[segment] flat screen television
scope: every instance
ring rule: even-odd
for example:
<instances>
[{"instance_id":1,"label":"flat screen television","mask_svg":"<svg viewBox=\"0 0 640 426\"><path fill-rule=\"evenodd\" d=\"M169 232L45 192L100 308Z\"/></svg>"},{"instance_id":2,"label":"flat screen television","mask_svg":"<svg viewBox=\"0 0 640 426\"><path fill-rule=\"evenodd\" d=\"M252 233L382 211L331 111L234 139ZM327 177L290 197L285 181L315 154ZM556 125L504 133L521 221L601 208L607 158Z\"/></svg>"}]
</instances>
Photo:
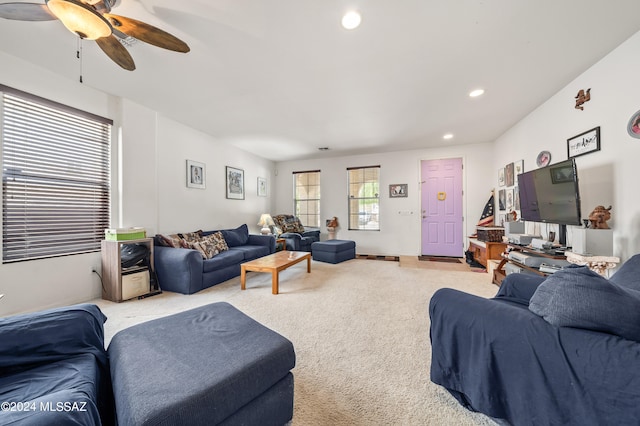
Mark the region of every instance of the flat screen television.
<instances>
[{"instance_id":1,"label":"flat screen television","mask_svg":"<svg viewBox=\"0 0 640 426\"><path fill-rule=\"evenodd\" d=\"M576 164L574 158L551 165L518 175L518 179L521 214L521 218L526 221L550 223L561 225L559 234L560 244L566 245L566 225L581 225L581 208L578 179Z\"/></svg>"}]
</instances>

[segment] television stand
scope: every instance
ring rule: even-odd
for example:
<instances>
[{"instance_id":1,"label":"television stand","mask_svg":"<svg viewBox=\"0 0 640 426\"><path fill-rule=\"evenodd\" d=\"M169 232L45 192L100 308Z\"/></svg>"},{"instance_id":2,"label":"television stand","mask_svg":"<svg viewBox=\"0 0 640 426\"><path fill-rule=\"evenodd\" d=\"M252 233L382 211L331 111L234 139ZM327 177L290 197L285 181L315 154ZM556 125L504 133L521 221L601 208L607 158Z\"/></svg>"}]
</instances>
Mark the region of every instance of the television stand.
<instances>
[{"instance_id":1,"label":"television stand","mask_svg":"<svg viewBox=\"0 0 640 426\"><path fill-rule=\"evenodd\" d=\"M502 281L506 276L504 266L508 263L518 266L520 268L538 275L546 277L550 274L542 271L537 268L531 267L520 263L512 259L507 258L510 251L520 251L520 252L532 254L550 259L563 260L567 260L566 256L536 249L526 246L521 246L512 244L508 244L504 253L502 253L502 259L493 272L493 283L500 286Z\"/></svg>"}]
</instances>

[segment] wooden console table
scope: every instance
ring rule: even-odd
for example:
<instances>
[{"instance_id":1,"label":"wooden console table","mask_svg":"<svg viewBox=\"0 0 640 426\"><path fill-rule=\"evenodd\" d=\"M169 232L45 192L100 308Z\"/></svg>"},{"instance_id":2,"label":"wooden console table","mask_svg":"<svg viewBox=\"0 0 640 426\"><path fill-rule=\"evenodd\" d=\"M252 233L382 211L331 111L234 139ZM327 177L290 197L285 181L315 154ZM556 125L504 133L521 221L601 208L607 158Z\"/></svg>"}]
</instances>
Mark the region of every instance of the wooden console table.
<instances>
[{"instance_id":1,"label":"wooden console table","mask_svg":"<svg viewBox=\"0 0 640 426\"><path fill-rule=\"evenodd\" d=\"M469 237L469 249L473 254L474 260L487 268L488 266L487 260L501 260L501 254L505 251L507 244L500 242L486 242L477 240L475 237Z\"/></svg>"}]
</instances>

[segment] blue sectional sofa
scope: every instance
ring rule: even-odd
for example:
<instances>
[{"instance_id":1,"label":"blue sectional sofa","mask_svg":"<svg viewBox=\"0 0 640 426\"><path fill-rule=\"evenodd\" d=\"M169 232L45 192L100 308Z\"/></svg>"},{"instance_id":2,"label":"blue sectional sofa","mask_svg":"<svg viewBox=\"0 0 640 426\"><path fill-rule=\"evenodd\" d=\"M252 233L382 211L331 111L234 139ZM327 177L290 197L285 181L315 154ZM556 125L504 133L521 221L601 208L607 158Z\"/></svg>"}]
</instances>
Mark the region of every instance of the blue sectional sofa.
<instances>
[{"instance_id":1,"label":"blue sectional sofa","mask_svg":"<svg viewBox=\"0 0 640 426\"><path fill-rule=\"evenodd\" d=\"M431 380L444 387L464 406L512 425L637 425L640 417L640 278L640 254L629 259L609 280L583 267L567 268L546 278L532 275L514 274L507 276L494 299L486 299L452 289L439 289L432 298L429 309L431 324L430 334L432 345Z\"/></svg>"},{"instance_id":2,"label":"blue sectional sofa","mask_svg":"<svg viewBox=\"0 0 640 426\"><path fill-rule=\"evenodd\" d=\"M259 235L249 234L247 225L245 224L235 229L229 229L217 231L202 231L198 233L204 237L219 232L224 236L228 249L209 259L204 259L201 253L196 249L167 247L162 245L166 238L156 234L154 250L154 261L161 289L184 294L192 294L240 275L241 269L240 264L248 261L274 253L276 248L275 237L271 235Z\"/></svg>"},{"instance_id":3,"label":"blue sectional sofa","mask_svg":"<svg viewBox=\"0 0 640 426\"><path fill-rule=\"evenodd\" d=\"M0 424L41 425L110 425L114 422L113 402L108 358L104 345L103 325L106 318L96 305L82 304L73 306L14 316L0 319L0 418Z\"/></svg>"}]
</instances>

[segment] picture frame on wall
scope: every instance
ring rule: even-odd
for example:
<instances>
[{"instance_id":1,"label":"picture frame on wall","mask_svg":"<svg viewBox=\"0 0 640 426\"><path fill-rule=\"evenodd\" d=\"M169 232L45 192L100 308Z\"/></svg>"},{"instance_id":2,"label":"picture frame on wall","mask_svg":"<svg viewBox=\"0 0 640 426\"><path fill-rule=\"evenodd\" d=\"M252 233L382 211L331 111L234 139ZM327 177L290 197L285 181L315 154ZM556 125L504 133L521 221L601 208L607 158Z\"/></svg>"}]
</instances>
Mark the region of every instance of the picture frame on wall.
<instances>
[{"instance_id":1,"label":"picture frame on wall","mask_svg":"<svg viewBox=\"0 0 640 426\"><path fill-rule=\"evenodd\" d=\"M631 116L627 126L628 135L634 138L640 139L640 110Z\"/></svg>"},{"instance_id":2,"label":"picture frame on wall","mask_svg":"<svg viewBox=\"0 0 640 426\"><path fill-rule=\"evenodd\" d=\"M515 180L514 184L516 184L518 181L518 175L524 173L524 162L523 160L519 160L519 161L514 162L514 172Z\"/></svg>"},{"instance_id":3,"label":"picture frame on wall","mask_svg":"<svg viewBox=\"0 0 640 426\"><path fill-rule=\"evenodd\" d=\"M187 187L192 188L201 189L205 189L206 179L206 169L205 164L190 160L186 160L186 179Z\"/></svg>"},{"instance_id":4,"label":"picture frame on wall","mask_svg":"<svg viewBox=\"0 0 640 426\"><path fill-rule=\"evenodd\" d=\"M267 195L267 182L266 178L258 177L257 180L257 195L261 197L266 197Z\"/></svg>"},{"instance_id":5,"label":"picture frame on wall","mask_svg":"<svg viewBox=\"0 0 640 426\"><path fill-rule=\"evenodd\" d=\"M504 171L505 169L505 186L509 187L514 185L514 163L510 163L505 166Z\"/></svg>"},{"instance_id":6,"label":"picture frame on wall","mask_svg":"<svg viewBox=\"0 0 640 426\"><path fill-rule=\"evenodd\" d=\"M583 155L600 150L600 126L594 128L568 139L567 140L567 150L569 158Z\"/></svg>"},{"instance_id":7,"label":"picture frame on wall","mask_svg":"<svg viewBox=\"0 0 640 426\"><path fill-rule=\"evenodd\" d=\"M397 198L408 197L408 184L392 184L390 185L389 186L389 197L392 198Z\"/></svg>"},{"instance_id":8,"label":"picture frame on wall","mask_svg":"<svg viewBox=\"0 0 640 426\"><path fill-rule=\"evenodd\" d=\"M498 186L503 187L501 186L505 186L505 170L504 168L500 168L498 171Z\"/></svg>"},{"instance_id":9,"label":"picture frame on wall","mask_svg":"<svg viewBox=\"0 0 640 426\"><path fill-rule=\"evenodd\" d=\"M245 200L244 170L240 169L234 167L226 166L226 198L230 199Z\"/></svg>"},{"instance_id":10,"label":"picture frame on wall","mask_svg":"<svg viewBox=\"0 0 640 426\"><path fill-rule=\"evenodd\" d=\"M506 207L506 193L505 189L500 189L498 193L499 194L498 199L499 211L505 211Z\"/></svg>"}]
</instances>

